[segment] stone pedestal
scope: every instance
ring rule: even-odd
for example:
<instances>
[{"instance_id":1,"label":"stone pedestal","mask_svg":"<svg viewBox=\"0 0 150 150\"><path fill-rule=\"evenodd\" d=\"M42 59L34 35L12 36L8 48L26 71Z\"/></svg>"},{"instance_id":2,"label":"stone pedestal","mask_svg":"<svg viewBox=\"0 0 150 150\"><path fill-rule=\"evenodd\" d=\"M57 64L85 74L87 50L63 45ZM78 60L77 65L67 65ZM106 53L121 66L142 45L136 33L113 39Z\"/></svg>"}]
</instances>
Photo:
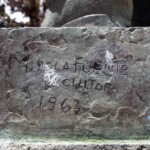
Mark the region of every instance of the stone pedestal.
<instances>
[{"instance_id":1,"label":"stone pedestal","mask_svg":"<svg viewBox=\"0 0 150 150\"><path fill-rule=\"evenodd\" d=\"M116 142L112 141L94 142L68 142L64 141L46 142L20 142L22 141L18 142L13 142L5 141L1 142L0 143L0 150L149 150L150 148L149 142L145 141L137 141L139 142L131 141L125 141L121 142L121 141Z\"/></svg>"},{"instance_id":2,"label":"stone pedestal","mask_svg":"<svg viewBox=\"0 0 150 150\"><path fill-rule=\"evenodd\" d=\"M13 137L20 137L26 135L58 137L61 138L71 138L73 137L107 139L147 139L150 134L150 52L150 28L22 28L18 29L0 29L0 129L0 137L11 135Z\"/></svg>"}]
</instances>

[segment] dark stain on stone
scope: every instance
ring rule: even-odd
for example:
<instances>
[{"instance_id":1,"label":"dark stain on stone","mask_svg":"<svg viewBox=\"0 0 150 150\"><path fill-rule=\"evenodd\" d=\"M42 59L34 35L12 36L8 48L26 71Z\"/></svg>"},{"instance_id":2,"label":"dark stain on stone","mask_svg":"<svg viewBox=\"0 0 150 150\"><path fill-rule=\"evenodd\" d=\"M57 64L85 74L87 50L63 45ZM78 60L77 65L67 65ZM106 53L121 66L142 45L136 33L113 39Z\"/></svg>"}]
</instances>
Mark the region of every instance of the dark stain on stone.
<instances>
[{"instance_id":1,"label":"dark stain on stone","mask_svg":"<svg viewBox=\"0 0 150 150\"><path fill-rule=\"evenodd\" d=\"M60 46L65 45L63 44L68 42L64 39L63 35L61 35L58 37L52 38L48 40L48 43L51 45L56 46Z\"/></svg>"},{"instance_id":2,"label":"dark stain on stone","mask_svg":"<svg viewBox=\"0 0 150 150\"><path fill-rule=\"evenodd\" d=\"M31 50L38 53L42 50L39 48L39 44L38 41L34 41L36 40L32 37L29 37L23 44L24 48L24 52L25 51L29 52L27 51Z\"/></svg>"},{"instance_id":3,"label":"dark stain on stone","mask_svg":"<svg viewBox=\"0 0 150 150\"><path fill-rule=\"evenodd\" d=\"M109 112L108 111L104 112L98 113L91 111L91 113L94 117L99 118L100 118L104 117L109 114Z\"/></svg>"},{"instance_id":4,"label":"dark stain on stone","mask_svg":"<svg viewBox=\"0 0 150 150\"><path fill-rule=\"evenodd\" d=\"M87 28L85 28L81 31L86 32L87 30Z\"/></svg>"},{"instance_id":5,"label":"dark stain on stone","mask_svg":"<svg viewBox=\"0 0 150 150\"><path fill-rule=\"evenodd\" d=\"M22 60L23 62L27 62L29 59L29 55L25 56Z\"/></svg>"},{"instance_id":6,"label":"dark stain on stone","mask_svg":"<svg viewBox=\"0 0 150 150\"><path fill-rule=\"evenodd\" d=\"M100 62L95 62L95 61L91 63L91 68L93 68L95 70L101 70L102 68L101 62L102 64L101 60Z\"/></svg>"},{"instance_id":7,"label":"dark stain on stone","mask_svg":"<svg viewBox=\"0 0 150 150\"><path fill-rule=\"evenodd\" d=\"M105 35L99 35L98 38L102 40L105 39Z\"/></svg>"}]
</instances>

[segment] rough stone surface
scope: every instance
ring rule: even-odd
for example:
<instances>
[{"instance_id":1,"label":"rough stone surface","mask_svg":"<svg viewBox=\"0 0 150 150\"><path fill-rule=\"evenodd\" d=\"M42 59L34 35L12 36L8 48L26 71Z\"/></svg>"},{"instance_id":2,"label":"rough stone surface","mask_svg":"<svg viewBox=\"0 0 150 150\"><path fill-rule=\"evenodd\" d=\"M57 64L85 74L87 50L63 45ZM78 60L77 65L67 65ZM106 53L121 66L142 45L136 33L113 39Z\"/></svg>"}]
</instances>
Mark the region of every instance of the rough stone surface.
<instances>
[{"instance_id":1,"label":"rough stone surface","mask_svg":"<svg viewBox=\"0 0 150 150\"><path fill-rule=\"evenodd\" d=\"M60 0L47 0L47 1L50 11L47 12L45 19L42 24L42 26L49 26L47 27L56 26L62 26L67 23L75 19L80 18L87 15L96 14L107 14L114 24L114 26L131 26L131 22L133 10L133 0ZM92 18L91 16L91 20L93 20ZM109 26L109 23L108 25L105 26ZM98 25L101 26L101 24Z\"/></svg>"},{"instance_id":2,"label":"rough stone surface","mask_svg":"<svg viewBox=\"0 0 150 150\"><path fill-rule=\"evenodd\" d=\"M21 134L44 135L63 137L69 137L74 136L87 137L110 138L114 139L121 138L148 138L150 130L150 77L150 28L23 28L19 29L0 29L0 129L0 136L6 135L5 132L17 135Z\"/></svg>"},{"instance_id":3,"label":"rough stone surface","mask_svg":"<svg viewBox=\"0 0 150 150\"><path fill-rule=\"evenodd\" d=\"M150 148L150 146L148 144L144 145L136 144L138 145L130 144L131 145L123 144L105 144L107 145L100 144L96 144L88 143L90 144L85 143L81 144L81 143L76 144L63 142L63 143L58 142L56 145L56 143L32 142L2 142L0 146L0 150L149 150Z\"/></svg>"}]
</instances>

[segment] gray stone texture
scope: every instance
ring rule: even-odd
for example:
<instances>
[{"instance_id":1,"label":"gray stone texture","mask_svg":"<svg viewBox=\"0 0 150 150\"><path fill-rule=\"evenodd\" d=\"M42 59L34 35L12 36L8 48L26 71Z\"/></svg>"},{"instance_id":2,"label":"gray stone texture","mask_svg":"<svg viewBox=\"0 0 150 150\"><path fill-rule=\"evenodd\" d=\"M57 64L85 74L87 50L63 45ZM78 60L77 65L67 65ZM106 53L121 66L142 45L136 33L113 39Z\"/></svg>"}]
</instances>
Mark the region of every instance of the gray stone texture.
<instances>
[{"instance_id":1,"label":"gray stone texture","mask_svg":"<svg viewBox=\"0 0 150 150\"><path fill-rule=\"evenodd\" d=\"M148 145L139 145L141 144L135 145L131 145L121 144L115 145L107 144L109 145L93 144L74 144L69 143L65 144L63 143L53 144L37 142L36 143L26 142L9 142L5 142L0 145L0 150L149 150L150 148L150 146Z\"/></svg>"},{"instance_id":2,"label":"gray stone texture","mask_svg":"<svg viewBox=\"0 0 150 150\"><path fill-rule=\"evenodd\" d=\"M87 15L93 15L87 20L95 21L95 23L98 22L94 19L97 15L98 14L106 14L107 16L108 22L106 25L106 26L110 26L109 21L110 20L113 22L114 26L131 26L131 22L133 10L133 0L60 0L47 0L47 2L49 9L46 14L46 16L42 24L43 27L59 26L59 27L74 20L74 19L78 19L78 20L79 25L82 24L83 20L82 16L83 17ZM75 24L69 24L73 27L77 27L78 25L77 23L73 23ZM102 22L97 25L102 26L103 26L103 22ZM101 15L102 19L99 20L102 21L103 19L103 17ZM89 26L91 25L89 24L88 24Z\"/></svg>"},{"instance_id":3,"label":"gray stone texture","mask_svg":"<svg viewBox=\"0 0 150 150\"><path fill-rule=\"evenodd\" d=\"M61 137L68 137L77 136L91 138L95 137L100 138L123 139L128 138L148 138L150 133L150 58L150 28L67 28L31 28L9 29L0 29L0 129L1 137L5 132L17 135L45 135Z\"/></svg>"}]
</instances>

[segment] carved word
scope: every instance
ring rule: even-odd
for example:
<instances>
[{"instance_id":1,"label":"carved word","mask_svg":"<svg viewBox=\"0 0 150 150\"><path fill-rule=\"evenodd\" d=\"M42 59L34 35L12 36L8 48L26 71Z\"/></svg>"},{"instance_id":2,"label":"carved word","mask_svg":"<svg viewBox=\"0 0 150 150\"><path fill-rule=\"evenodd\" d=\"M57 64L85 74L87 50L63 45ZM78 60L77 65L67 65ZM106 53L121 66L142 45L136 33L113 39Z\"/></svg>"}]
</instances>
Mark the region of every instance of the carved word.
<instances>
[{"instance_id":1,"label":"carved word","mask_svg":"<svg viewBox=\"0 0 150 150\"><path fill-rule=\"evenodd\" d=\"M111 73L113 76L114 72L116 74L128 75L128 66L125 64L119 64L119 61L117 61L114 63L109 65L107 64L104 65L104 69L103 69L105 73Z\"/></svg>"},{"instance_id":2,"label":"carved word","mask_svg":"<svg viewBox=\"0 0 150 150\"><path fill-rule=\"evenodd\" d=\"M89 73L93 73L95 72L99 74L100 72L98 71L106 72L104 73L118 74L127 75L128 73L128 66L121 60L117 61L113 61L113 62L109 64L102 62L100 63L96 62L89 64L87 64L83 63L83 57L79 57L75 59L73 63L69 63L67 60L65 63L61 64L58 62L49 61L47 62L43 62L42 60L38 60L37 64L37 68L35 68L35 65L33 69L32 64L29 63L29 57L28 52L24 57L20 56L21 57L14 55L16 54L10 54L9 61L9 65L8 63L9 68L11 68L11 64L14 60L15 61L20 64L22 64L23 63L25 67L25 72L36 71L42 71L45 64L49 65L50 68L60 72L61 71L70 71L75 73L78 72Z\"/></svg>"},{"instance_id":3,"label":"carved word","mask_svg":"<svg viewBox=\"0 0 150 150\"><path fill-rule=\"evenodd\" d=\"M103 83L98 83L96 80L92 79L85 79L87 80L83 79L72 78L70 79L64 79L62 82L63 86L67 88L73 87L77 89L80 88L89 89L93 89L95 90L107 92L107 93L112 94L113 92L112 86L111 83L107 83L101 84Z\"/></svg>"},{"instance_id":4,"label":"carved word","mask_svg":"<svg viewBox=\"0 0 150 150\"><path fill-rule=\"evenodd\" d=\"M78 72L89 73L94 73L99 74L101 71L104 72L108 73L109 72L112 74L117 74L128 75L128 66L125 64L124 64L122 60L120 61L114 61L113 63L109 64L103 63L99 63L95 62L90 64L86 64L82 62L83 57L79 57L78 59L77 57L73 63L70 63L67 61L64 63L63 64L58 62L46 62L46 65L49 65L50 68L55 70L56 71L60 72L64 71L68 71L76 73ZM40 59L37 63L38 69L37 67L37 71L42 71L44 67L45 63L41 60Z\"/></svg>"},{"instance_id":5,"label":"carved word","mask_svg":"<svg viewBox=\"0 0 150 150\"><path fill-rule=\"evenodd\" d=\"M106 64L98 63L94 62L94 64L90 64L88 65L83 63L82 61L83 57L80 57L76 59L75 60L73 64L68 64L70 63L66 61L64 64L59 64L58 62L52 63L53 62L48 62L47 64L56 71L73 71L75 73L79 71L83 72L84 73L90 73L96 71L105 71L114 72L112 73L127 75L127 72L128 68L126 64L122 64L122 61L117 61L113 62L113 64ZM39 69L40 71L43 67L43 62L41 61L38 62ZM119 63L121 62L121 64Z\"/></svg>"}]
</instances>

